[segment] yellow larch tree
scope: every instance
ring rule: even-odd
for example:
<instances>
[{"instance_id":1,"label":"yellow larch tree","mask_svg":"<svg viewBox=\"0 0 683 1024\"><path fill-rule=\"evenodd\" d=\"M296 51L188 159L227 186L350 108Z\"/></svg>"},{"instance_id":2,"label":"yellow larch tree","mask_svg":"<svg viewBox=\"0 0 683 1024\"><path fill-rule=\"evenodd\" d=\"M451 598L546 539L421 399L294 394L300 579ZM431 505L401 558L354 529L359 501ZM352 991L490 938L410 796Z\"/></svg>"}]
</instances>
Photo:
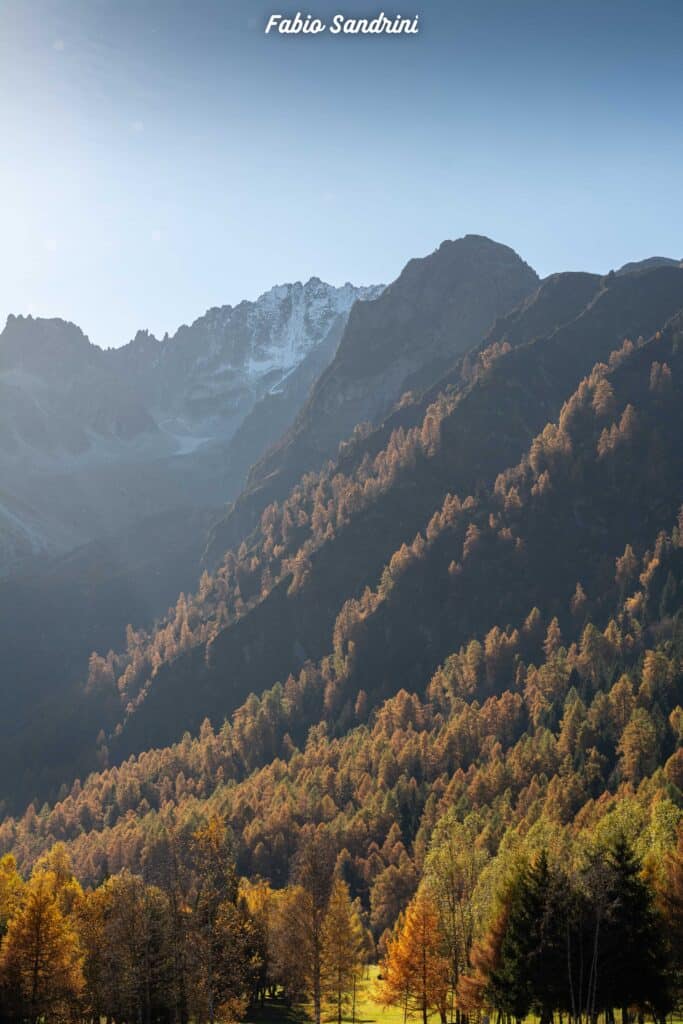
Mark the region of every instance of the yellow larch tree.
<instances>
[{"instance_id":1,"label":"yellow larch tree","mask_svg":"<svg viewBox=\"0 0 683 1024\"><path fill-rule=\"evenodd\" d=\"M40 1020L70 1020L78 1017L80 997L83 989L82 955L75 930L71 922L61 911L50 872L38 871L28 884L20 907L10 921L2 946L0 957L0 977L16 1003L19 1018L32 1022Z\"/></svg>"},{"instance_id":2,"label":"yellow larch tree","mask_svg":"<svg viewBox=\"0 0 683 1024\"><path fill-rule=\"evenodd\" d=\"M425 1024L432 1013L438 1012L442 1021L446 1020L448 1003L450 966L448 958L444 953L444 940L440 930L439 914L431 896L424 890L419 890L407 909L403 920L393 938L389 941L386 959L383 965L380 998L387 1005L403 1006L408 1013L418 1014Z\"/></svg>"},{"instance_id":3,"label":"yellow larch tree","mask_svg":"<svg viewBox=\"0 0 683 1024\"><path fill-rule=\"evenodd\" d=\"M332 888L323 924L322 947L322 990L324 1000L333 1011L337 1024L341 1024L344 1010L353 1002L362 971L365 941L364 929L356 907L350 897L348 886L342 879L336 879Z\"/></svg>"},{"instance_id":4,"label":"yellow larch tree","mask_svg":"<svg viewBox=\"0 0 683 1024\"><path fill-rule=\"evenodd\" d=\"M9 922L18 909L24 883L17 870L16 861L13 855L7 854L0 858L0 940L6 932Z\"/></svg>"}]
</instances>

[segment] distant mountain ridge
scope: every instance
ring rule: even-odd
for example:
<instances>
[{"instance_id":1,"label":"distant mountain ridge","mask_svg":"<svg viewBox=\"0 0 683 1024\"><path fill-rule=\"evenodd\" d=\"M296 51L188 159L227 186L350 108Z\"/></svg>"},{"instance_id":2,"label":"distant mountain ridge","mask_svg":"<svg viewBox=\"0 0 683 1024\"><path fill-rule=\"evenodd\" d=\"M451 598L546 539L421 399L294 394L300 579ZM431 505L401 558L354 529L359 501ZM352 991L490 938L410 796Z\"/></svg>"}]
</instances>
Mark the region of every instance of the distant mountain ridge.
<instances>
[{"instance_id":1,"label":"distant mountain ridge","mask_svg":"<svg viewBox=\"0 0 683 1024\"><path fill-rule=\"evenodd\" d=\"M657 256L635 261L624 264L620 269L616 271L616 275L621 275L640 272L663 267L683 267L683 260L678 260L667 257L662 257Z\"/></svg>"},{"instance_id":2,"label":"distant mountain ridge","mask_svg":"<svg viewBox=\"0 0 683 1024\"><path fill-rule=\"evenodd\" d=\"M378 296L382 287L331 286L313 277L307 282L276 286L252 302L214 308L161 342L145 331L121 348L103 350L92 344L77 326L64 320L10 316L0 338L0 468L8 501L0 504L0 574L36 552L58 553L131 524L134 520L181 505L192 507L219 506L238 492L249 467L275 437L267 431L252 431L236 445L232 456L223 449L258 402L274 395L283 429L291 422L314 380L331 358L354 301Z\"/></svg>"}]
</instances>

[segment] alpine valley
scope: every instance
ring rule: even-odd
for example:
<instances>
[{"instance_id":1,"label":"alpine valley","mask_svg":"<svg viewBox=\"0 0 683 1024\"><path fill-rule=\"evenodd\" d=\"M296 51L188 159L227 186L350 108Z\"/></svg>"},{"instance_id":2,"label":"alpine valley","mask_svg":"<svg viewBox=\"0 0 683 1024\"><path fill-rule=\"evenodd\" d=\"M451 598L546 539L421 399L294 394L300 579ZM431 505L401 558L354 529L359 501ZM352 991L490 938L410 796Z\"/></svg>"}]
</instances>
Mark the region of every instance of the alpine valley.
<instances>
[{"instance_id":1,"label":"alpine valley","mask_svg":"<svg viewBox=\"0 0 683 1024\"><path fill-rule=\"evenodd\" d=\"M161 341L142 331L120 349L100 351L72 324L11 316L0 338L0 651L0 937L8 929L0 980L19 970L22 915L45 884L79 951L59 969L86 1016L129 1023L287 1019L355 1014L361 985L363 1020L383 1001L402 1013L465 1022L522 1018L613 1024L615 1008L663 1022L683 997L683 262L655 256L603 275L573 271L540 278L512 248L469 234L414 260L387 287L333 287L318 280L276 287L252 303L217 308ZM373 989L360 967L380 960L382 983ZM14 1005L0 983L0 1008Z\"/></svg>"}]
</instances>

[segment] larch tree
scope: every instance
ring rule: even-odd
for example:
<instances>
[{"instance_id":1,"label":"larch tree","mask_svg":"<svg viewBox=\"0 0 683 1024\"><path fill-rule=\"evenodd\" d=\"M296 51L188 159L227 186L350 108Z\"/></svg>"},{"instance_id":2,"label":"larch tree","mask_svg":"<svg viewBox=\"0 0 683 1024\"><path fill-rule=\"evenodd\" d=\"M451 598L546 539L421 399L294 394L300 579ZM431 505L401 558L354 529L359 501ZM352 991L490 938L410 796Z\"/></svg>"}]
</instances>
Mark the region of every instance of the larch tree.
<instances>
[{"instance_id":1,"label":"larch tree","mask_svg":"<svg viewBox=\"0 0 683 1024\"><path fill-rule=\"evenodd\" d=\"M32 871L33 876L43 875L50 890L56 899L60 910L67 917L71 916L77 908L83 896L82 887L74 875L71 857L64 843L58 842L37 860Z\"/></svg>"},{"instance_id":2,"label":"larch tree","mask_svg":"<svg viewBox=\"0 0 683 1024\"><path fill-rule=\"evenodd\" d=\"M665 925L665 933L669 949L674 995L678 1006L683 1005L683 824L678 826L677 846L665 857L665 878L659 894L659 901Z\"/></svg>"},{"instance_id":3,"label":"larch tree","mask_svg":"<svg viewBox=\"0 0 683 1024\"><path fill-rule=\"evenodd\" d=\"M618 750L620 757L620 765L623 776L635 785L639 783L643 777L651 773L657 765L658 741L656 726L652 717L645 708L636 707L633 712L629 721L624 730L619 743Z\"/></svg>"},{"instance_id":4,"label":"larch tree","mask_svg":"<svg viewBox=\"0 0 683 1024\"><path fill-rule=\"evenodd\" d=\"M269 982L273 987L280 986L289 1002L306 997L310 981L310 954L307 936L306 919L301 917L299 912L304 890L297 886L291 886L284 889L274 892L268 919Z\"/></svg>"},{"instance_id":5,"label":"larch tree","mask_svg":"<svg viewBox=\"0 0 683 1024\"><path fill-rule=\"evenodd\" d=\"M260 963L254 941L254 932L246 915L232 902L225 900L219 906L213 926L210 940L213 946L211 958L212 965L211 992L206 989L206 974L202 973L199 978L204 984L204 1010L209 1009L214 1018L222 1022L243 1020L255 979L258 974Z\"/></svg>"},{"instance_id":6,"label":"larch tree","mask_svg":"<svg viewBox=\"0 0 683 1024\"><path fill-rule=\"evenodd\" d=\"M110 891L110 904L106 917L106 961L116 1009L112 1016L149 1023L162 1009L170 1009L173 993L172 957L169 940L169 906L167 897L157 887L145 884L141 878L125 870L104 884Z\"/></svg>"},{"instance_id":7,"label":"larch tree","mask_svg":"<svg viewBox=\"0 0 683 1024\"><path fill-rule=\"evenodd\" d=\"M4 935L9 922L16 912L19 906L24 883L17 870L15 857L11 854L6 854L0 860L0 941Z\"/></svg>"},{"instance_id":8,"label":"larch tree","mask_svg":"<svg viewBox=\"0 0 683 1024\"><path fill-rule=\"evenodd\" d=\"M25 896L21 906L9 922L0 957L0 975L5 987L12 995L16 1016L34 1024L40 1020L69 1020L78 1017L80 999L83 989L82 954L74 927L61 911L47 872L41 871L34 875L27 887Z\"/></svg>"},{"instance_id":9,"label":"larch tree","mask_svg":"<svg viewBox=\"0 0 683 1024\"><path fill-rule=\"evenodd\" d=\"M269 883L261 879L251 882L243 877L240 881L239 895L240 906L244 908L248 917L250 928L250 943L252 950L252 1001L263 1004L268 990L272 992L274 985L274 962L272 944L272 935L274 923L275 895Z\"/></svg>"},{"instance_id":10,"label":"larch tree","mask_svg":"<svg viewBox=\"0 0 683 1024\"><path fill-rule=\"evenodd\" d=\"M362 972L365 941L364 929L356 907L351 900L347 883L337 878L333 885L323 923L322 948L322 992L324 1000L334 1012L334 1019L341 1024L344 1010L351 1004L355 1006L355 995Z\"/></svg>"},{"instance_id":11,"label":"larch tree","mask_svg":"<svg viewBox=\"0 0 683 1024\"><path fill-rule=\"evenodd\" d=\"M223 1000L223 993L226 988L232 993L232 983L223 976L229 966L224 957L218 964L226 940L231 941L225 930L235 924L236 933L234 937L236 944L241 937L231 914L221 913L226 903L235 904L237 886L231 838L221 819L214 817L194 833L192 847L197 877L197 888L194 910L195 931L194 940L194 954L202 1000L209 1024L214 1024L218 1007Z\"/></svg>"},{"instance_id":12,"label":"larch tree","mask_svg":"<svg viewBox=\"0 0 683 1024\"><path fill-rule=\"evenodd\" d=\"M502 899L485 934L475 941L471 953L471 965L469 971L460 977L456 995L459 1009L467 1015L479 1013L482 1009L497 1007L499 1003L499 994L496 989L494 981L500 964L502 943L507 929L509 913L508 900Z\"/></svg>"},{"instance_id":13,"label":"larch tree","mask_svg":"<svg viewBox=\"0 0 683 1024\"><path fill-rule=\"evenodd\" d=\"M84 962L85 998L88 1008L96 1020L111 1015L116 999L116 981L112 967L112 959L107 926L112 910L113 893L111 884L106 883L91 891L86 892L79 906L77 914L77 923L80 945L84 954Z\"/></svg>"},{"instance_id":14,"label":"larch tree","mask_svg":"<svg viewBox=\"0 0 683 1024\"><path fill-rule=\"evenodd\" d=\"M304 961L307 984L313 1003L315 1024L320 1024L322 1007L322 974L324 923L332 884L336 853L332 837L322 826L317 828L310 826L303 829L293 868L293 877L299 888L299 898L292 901L289 907L290 918L288 922L291 938Z\"/></svg>"},{"instance_id":15,"label":"larch tree","mask_svg":"<svg viewBox=\"0 0 683 1024\"><path fill-rule=\"evenodd\" d=\"M167 896L169 915L167 933L172 962L172 985L170 990L174 1019L181 1024L189 1024L190 978L191 967L189 953L191 946L190 928L191 916L188 912L193 881L189 863L189 853L193 840L193 832L173 826L166 828L149 844L144 861L145 880L155 883Z\"/></svg>"},{"instance_id":16,"label":"larch tree","mask_svg":"<svg viewBox=\"0 0 683 1024\"><path fill-rule=\"evenodd\" d=\"M444 951L444 939L439 926L439 914L432 898L425 889L419 891L408 907L401 927L388 944L387 956L382 971L381 1000L388 1005L404 1006L407 1011L418 1014L425 1024L432 1013L438 1012L443 1022L447 1017L450 970L449 960Z\"/></svg>"}]
</instances>

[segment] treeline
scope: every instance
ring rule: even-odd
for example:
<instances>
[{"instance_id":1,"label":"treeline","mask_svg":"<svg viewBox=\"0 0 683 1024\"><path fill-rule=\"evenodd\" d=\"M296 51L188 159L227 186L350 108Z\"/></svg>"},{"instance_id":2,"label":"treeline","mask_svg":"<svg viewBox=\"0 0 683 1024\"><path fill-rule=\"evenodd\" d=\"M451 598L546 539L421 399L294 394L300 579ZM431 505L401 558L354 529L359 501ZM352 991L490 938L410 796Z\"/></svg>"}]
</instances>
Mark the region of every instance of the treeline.
<instances>
[{"instance_id":1,"label":"treeline","mask_svg":"<svg viewBox=\"0 0 683 1024\"><path fill-rule=\"evenodd\" d=\"M509 343L496 341L464 358L457 371L458 384L437 395L415 426L394 428L385 445L372 455L366 450L360 459L353 457L355 447L360 447L367 431L359 424L350 440L341 446L339 464L330 461L319 473L306 473L284 501L269 504L262 513L258 529L248 543L243 541L238 550L227 552L220 567L213 573L203 572L196 594L180 594L176 605L153 631L127 629L125 650L91 654L85 690L99 704L103 727L97 739L100 765L108 760L108 730L120 735L125 721L144 700L161 666L194 647L205 646L210 659L210 646L221 631L241 619L281 583L286 581L289 595L299 592L312 572L311 558L322 545L331 541L360 514L417 469L418 463L428 464L439 452L441 423L454 412L464 388L484 378L498 360L511 350ZM413 398L408 392L402 400L409 403Z\"/></svg>"},{"instance_id":2,"label":"treeline","mask_svg":"<svg viewBox=\"0 0 683 1024\"><path fill-rule=\"evenodd\" d=\"M344 879L346 860L329 825L305 826L300 835L288 885L277 890L261 879L237 881L229 831L214 817L190 830L161 832L138 876L126 870L85 891L74 877L67 851L59 844L37 862L28 881L23 881L10 854L0 860L0 1018L5 1024L106 1019L117 1024L181 1024L239 1020L268 999L308 1004L314 1022L354 1018L364 986L364 966L379 954L382 962L374 998L416 1017L465 1022L487 1011L520 1022L532 1012L547 1024L558 1014L574 1022L612 1021L617 1008L626 1024L634 1011L660 1022L681 1004L683 973L683 831L655 874L647 875L620 830L612 837L554 841L551 855L544 846L534 854L514 843L492 860L480 835L451 811L440 820L431 838L418 891L375 947L363 910Z\"/></svg>"},{"instance_id":3,"label":"treeline","mask_svg":"<svg viewBox=\"0 0 683 1024\"><path fill-rule=\"evenodd\" d=\"M522 1021L532 1013L543 1024L551 1024L556 1017L574 1022L614 1021L617 1010L626 1024L635 1012L641 1022L648 1013L656 1023L681 1006L683 971L683 833L663 864L658 887L652 885L622 834L608 846L591 845L562 851L561 859L542 848L533 858L518 857L492 899L484 929L473 911L473 880L483 864L475 849L453 845L454 831L441 826L427 861L423 884L386 942L381 994L384 1001L420 1015L425 1024L431 1013L438 1013L442 1021L478 1019L482 1011L495 1014L498 1020Z\"/></svg>"},{"instance_id":4,"label":"treeline","mask_svg":"<svg viewBox=\"0 0 683 1024\"><path fill-rule=\"evenodd\" d=\"M23 881L9 855L0 862L0 1018L8 1023L105 1018L128 1024L135 1022L233 1019L253 996L257 984L258 938L248 912L239 899L228 834L222 824L214 820L189 833L161 836L143 878L125 871L108 878L99 888L84 891L74 877L69 856L59 843L37 862L28 881Z\"/></svg>"},{"instance_id":5,"label":"treeline","mask_svg":"<svg viewBox=\"0 0 683 1024\"><path fill-rule=\"evenodd\" d=\"M66 849L58 844L37 862L28 881L23 881L10 854L0 860L0 1019L7 1024L108 1019L116 1024L235 1021L276 991L289 1001L311 999L318 1024L324 1009L339 1021L362 984L362 969L372 952L372 943L345 883L335 873L334 845L328 833L304 832L293 867L291 885L275 893L265 882L237 882L229 832L216 817L191 830L161 833L139 876L124 870L93 889L84 890L74 876Z\"/></svg>"},{"instance_id":6,"label":"treeline","mask_svg":"<svg viewBox=\"0 0 683 1024\"><path fill-rule=\"evenodd\" d=\"M256 541L249 548L245 541L236 552L228 551L221 566L212 575L204 571L196 594L181 594L165 620L152 632L127 627L125 652L92 653L85 691L102 697L112 711L112 698L118 697L124 714L129 714L142 701L160 666L195 645L210 644L221 630L241 618L283 580L287 580L290 592L295 593L304 583L313 552L347 526L352 518L394 485L399 475L414 468L417 458L430 456L437 447L440 420L452 409L456 397L442 395L428 408L423 423L406 431L400 427L393 431L386 447L371 459L367 454L351 475L340 471L331 463L318 473L306 474L285 501L269 505L263 512ZM467 368L473 378L508 349L494 345L480 354L478 361Z\"/></svg>"}]
</instances>

